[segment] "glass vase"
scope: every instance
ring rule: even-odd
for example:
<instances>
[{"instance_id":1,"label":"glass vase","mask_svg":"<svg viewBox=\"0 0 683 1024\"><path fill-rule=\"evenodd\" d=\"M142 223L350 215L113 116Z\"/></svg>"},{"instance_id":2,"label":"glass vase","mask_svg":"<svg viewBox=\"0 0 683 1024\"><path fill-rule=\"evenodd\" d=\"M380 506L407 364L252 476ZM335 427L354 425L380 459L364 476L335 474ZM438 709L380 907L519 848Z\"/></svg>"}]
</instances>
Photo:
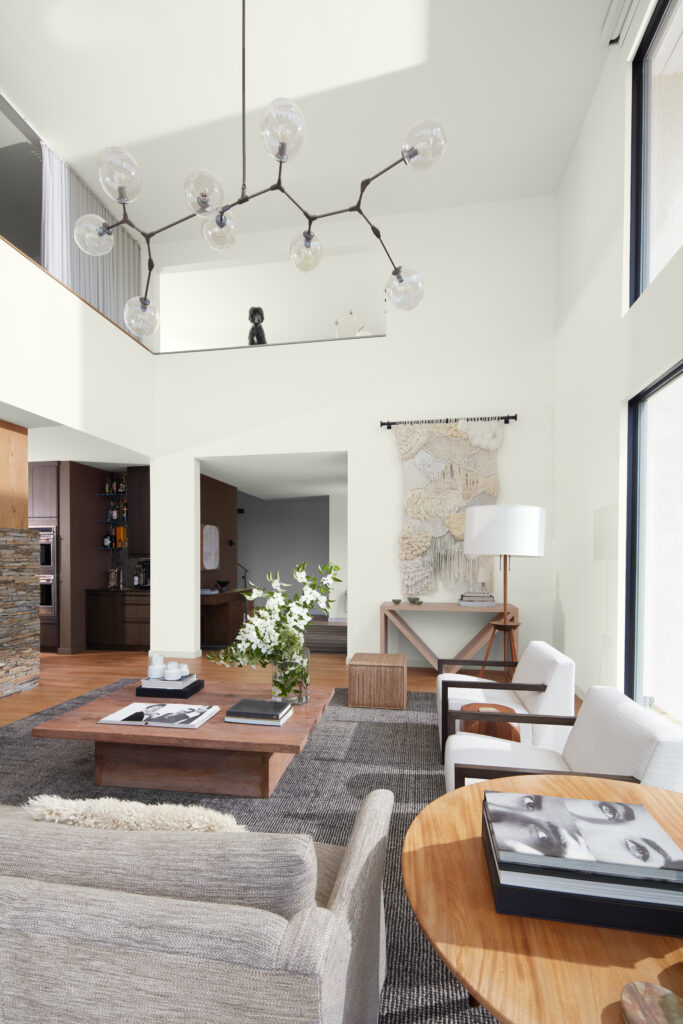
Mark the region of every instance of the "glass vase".
<instances>
[{"instance_id":1,"label":"glass vase","mask_svg":"<svg viewBox=\"0 0 683 1024\"><path fill-rule=\"evenodd\" d=\"M273 699L286 701L292 704L304 704L310 699L309 659L310 653L308 648L303 647L300 653L293 660L273 662L272 687Z\"/></svg>"}]
</instances>

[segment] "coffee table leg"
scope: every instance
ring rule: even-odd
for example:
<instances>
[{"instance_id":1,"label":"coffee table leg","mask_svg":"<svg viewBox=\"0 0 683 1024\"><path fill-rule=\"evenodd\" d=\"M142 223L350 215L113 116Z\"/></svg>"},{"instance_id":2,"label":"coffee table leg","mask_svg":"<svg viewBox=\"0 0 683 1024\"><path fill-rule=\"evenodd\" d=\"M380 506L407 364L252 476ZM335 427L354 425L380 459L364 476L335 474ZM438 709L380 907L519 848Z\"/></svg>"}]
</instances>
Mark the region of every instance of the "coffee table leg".
<instances>
[{"instance_id":1,"label":"coffee table leg","mask_svg":"<svg viewBox=\"0 0 683 1024\"><path fill-rule=\"evenodd\" d=\"M232 751L160 746L95 742L95 785L259 797L269 797L293 758L294 754Z\"/></svg>"}]
</instances>

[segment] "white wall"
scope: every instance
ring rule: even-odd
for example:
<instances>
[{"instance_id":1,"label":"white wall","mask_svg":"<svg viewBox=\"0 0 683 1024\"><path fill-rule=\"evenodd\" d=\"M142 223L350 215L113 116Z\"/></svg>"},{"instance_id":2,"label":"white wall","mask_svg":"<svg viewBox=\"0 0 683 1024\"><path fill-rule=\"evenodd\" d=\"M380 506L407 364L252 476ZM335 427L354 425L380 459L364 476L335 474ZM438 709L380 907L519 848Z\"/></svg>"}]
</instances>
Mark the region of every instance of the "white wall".
<instances>
[{"instance_id":1,"label":"white wall","mask_svg":"<svg viewBox=\"0 0 683 1024\"><path fill-rule=\"evenodd\" d=\"M330 614L331 619L342 621L347 621L346 601L349 584L348 567L348 494L329 495L329 561L333 564L338 565L340 570L337 575L342 579L341 583L333 585L331 593L332 603Z\"/></svg>"},{"instance_id":2,"label":"white wall","mask_svg":"<svg viewBox=\"0 0 683 1024\"><path fill-rule=\"evenodd\" d=\"M630 310L626 310L627 277L630 74L626 48L613 47L611 51L558 194L558 312L555 404L556 410L556 529L562 541L557 551L558 597L555 613L555 638L577 662L577 686L581 693L594 683L623 686L624 616L625 612L626 418L628 400L683 356L683 254L680 250ZM594 532L602 510L614 506L618 535L618 558L594 558Z\"/></svg>"},{"instance_id":3,"label":"white wall","mask_svg":"<svg viewBox=\"0 0 683 1024\"><path fill-rule=\"evenodd\" d=\"M377 651L379 642L379 604L400 592L397 551L401 522L402 479L393 433L378 429L380 419L519 413L519 422L508 427L500 455L501 501L544 505L549 510L547 554L543 560L517 560L513 569L510 598L522 608L522 639L551 637L554 571L553 381L554 377L555 211L552 197L385 218L383 230L395 249L425 276L425 300L413 313L390 312L387 338L290 347L274 346L257 354L248 349L158 356L157 388L160 395L186 394L188 402L176 405L172 418L159 406L156 425L156 449L159 454L184 451L199 457L348 450L348 517L349 651ZM482 623L475 615L459 616L457 623L439 616L425 625L425 635L439 653L452 654ZM201 415L190 397L202 391ZM315 302L315 278L310 274L311 302ZM168 615L172 614L172 594L168 594ZM215 381L214 391L207 392L207 381Z\"/></svg>"},{"instance_id":4,"label":"white wall","mask_svg":"<svg viewBox=\"0 0 683 1024\"><path fill-rule=\"evenodd\" d=\"M297 346L270 346L256 354L252 348L152 356L58 285L8 248L6 268L5 329L0 337L4 365L12 370L0 379L0 399L151 456L152 576L152 648L189 655L199 649L198 460L211 456L348 451L348 527L349 651L377 651L379 643L379 603L400 592L397 550L401 523L402 480L393 434L379 428L379 420L518 413L519 421L508 428L500 454L501 502L543 504L549 511L546 558L515 562L510 597L522 610L522 639L551 638L553 625L554 563L553 382L554 378L555 204L552 196L384 218L383 233L400 259L418 268L425 278L425 301L410 314L390 309L387 337ZM479 617L462 614L456 621L438 615L425 624L425 638L439 654L452 654L481 624ZM51 369L44 379L37 372L43 359ZM311 302L315 303L315 274L310 274ZM433 595L455 598L457 590Z\"/></svg>"},{"instance_id":5,"label":"white wall","mask_svg":"<svg viewBox=\"0 0 683 1024\"><path fill-rule=\"evenodd\" d=\"M140 396L151 398L154 356L0 237L0 401L124 447L144 451L150 432L150 407Z\"/></svg>"},{"instance_id":6,"label":"white wall","mask_svg":"<svg viewBox=\"0 0 683 1024\"><path fill-rule=\"evenodd\" d=\"M266 315L263 325L268 345L336 338L335 320L352 310L372 334L385 334L385 304L383 287L390 270L383 253L376 245L371 252L358 252L350 260L347 255L325 251L320 266L311 272L299 272L288 257L288 248L277 261L215 267L170 269L160 274L159 281L161 317L160 350L166 352L247 345L251 325L248 316L250 306L260 306ZM338 336L354 336L358 328L354 321L344 319Z\"/></svg>"}]
</instances>

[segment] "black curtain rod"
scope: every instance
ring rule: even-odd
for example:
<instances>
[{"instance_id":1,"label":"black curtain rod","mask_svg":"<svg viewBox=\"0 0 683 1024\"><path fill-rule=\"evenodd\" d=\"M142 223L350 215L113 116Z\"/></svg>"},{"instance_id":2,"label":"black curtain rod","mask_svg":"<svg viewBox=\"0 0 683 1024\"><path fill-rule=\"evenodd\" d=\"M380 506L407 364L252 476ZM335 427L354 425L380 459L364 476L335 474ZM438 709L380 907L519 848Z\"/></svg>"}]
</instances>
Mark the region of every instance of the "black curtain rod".
<instances>
[{"instance_id":1,"label":"black curtain rod","mask_svg":"<svg viewBox=\"0 0 683 1024\"><path fill-rule=\"evenodd\" d=\"M394 425L415 425L433 423L456 423L462 420L469 422L478 421L503 421L506 425L511 421L515 421L519 418L517 414L508 414L496 416L460 417L437 419L426 419L403 421L380 421L380 428L385 427L390 430Z\"/></svg>"}]
</instances>

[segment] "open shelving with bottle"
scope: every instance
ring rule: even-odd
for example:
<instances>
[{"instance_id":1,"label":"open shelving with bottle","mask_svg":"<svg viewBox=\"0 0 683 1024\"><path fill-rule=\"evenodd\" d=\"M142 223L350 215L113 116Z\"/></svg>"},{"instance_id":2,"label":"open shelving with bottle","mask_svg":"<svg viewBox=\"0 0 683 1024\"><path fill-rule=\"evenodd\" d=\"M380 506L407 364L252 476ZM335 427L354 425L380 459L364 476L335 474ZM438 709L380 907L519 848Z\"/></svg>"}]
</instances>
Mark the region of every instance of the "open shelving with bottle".
<instances>
[{"instance_id":1,"label":"open shelving with bottle","mask_svg":"<svg viewBox=\"0 0 683 1024\"><path fill-rule=\"evenodd\" d=\"M104 517L97 522L110 528L103 537L101 549L106 550L122 550L127 548L128 544L127 530L128 518L128 502L127 475L123 473L107 473L102 491L97 496L103 499L104 511Z\"/></svg>"}]
</instances>

